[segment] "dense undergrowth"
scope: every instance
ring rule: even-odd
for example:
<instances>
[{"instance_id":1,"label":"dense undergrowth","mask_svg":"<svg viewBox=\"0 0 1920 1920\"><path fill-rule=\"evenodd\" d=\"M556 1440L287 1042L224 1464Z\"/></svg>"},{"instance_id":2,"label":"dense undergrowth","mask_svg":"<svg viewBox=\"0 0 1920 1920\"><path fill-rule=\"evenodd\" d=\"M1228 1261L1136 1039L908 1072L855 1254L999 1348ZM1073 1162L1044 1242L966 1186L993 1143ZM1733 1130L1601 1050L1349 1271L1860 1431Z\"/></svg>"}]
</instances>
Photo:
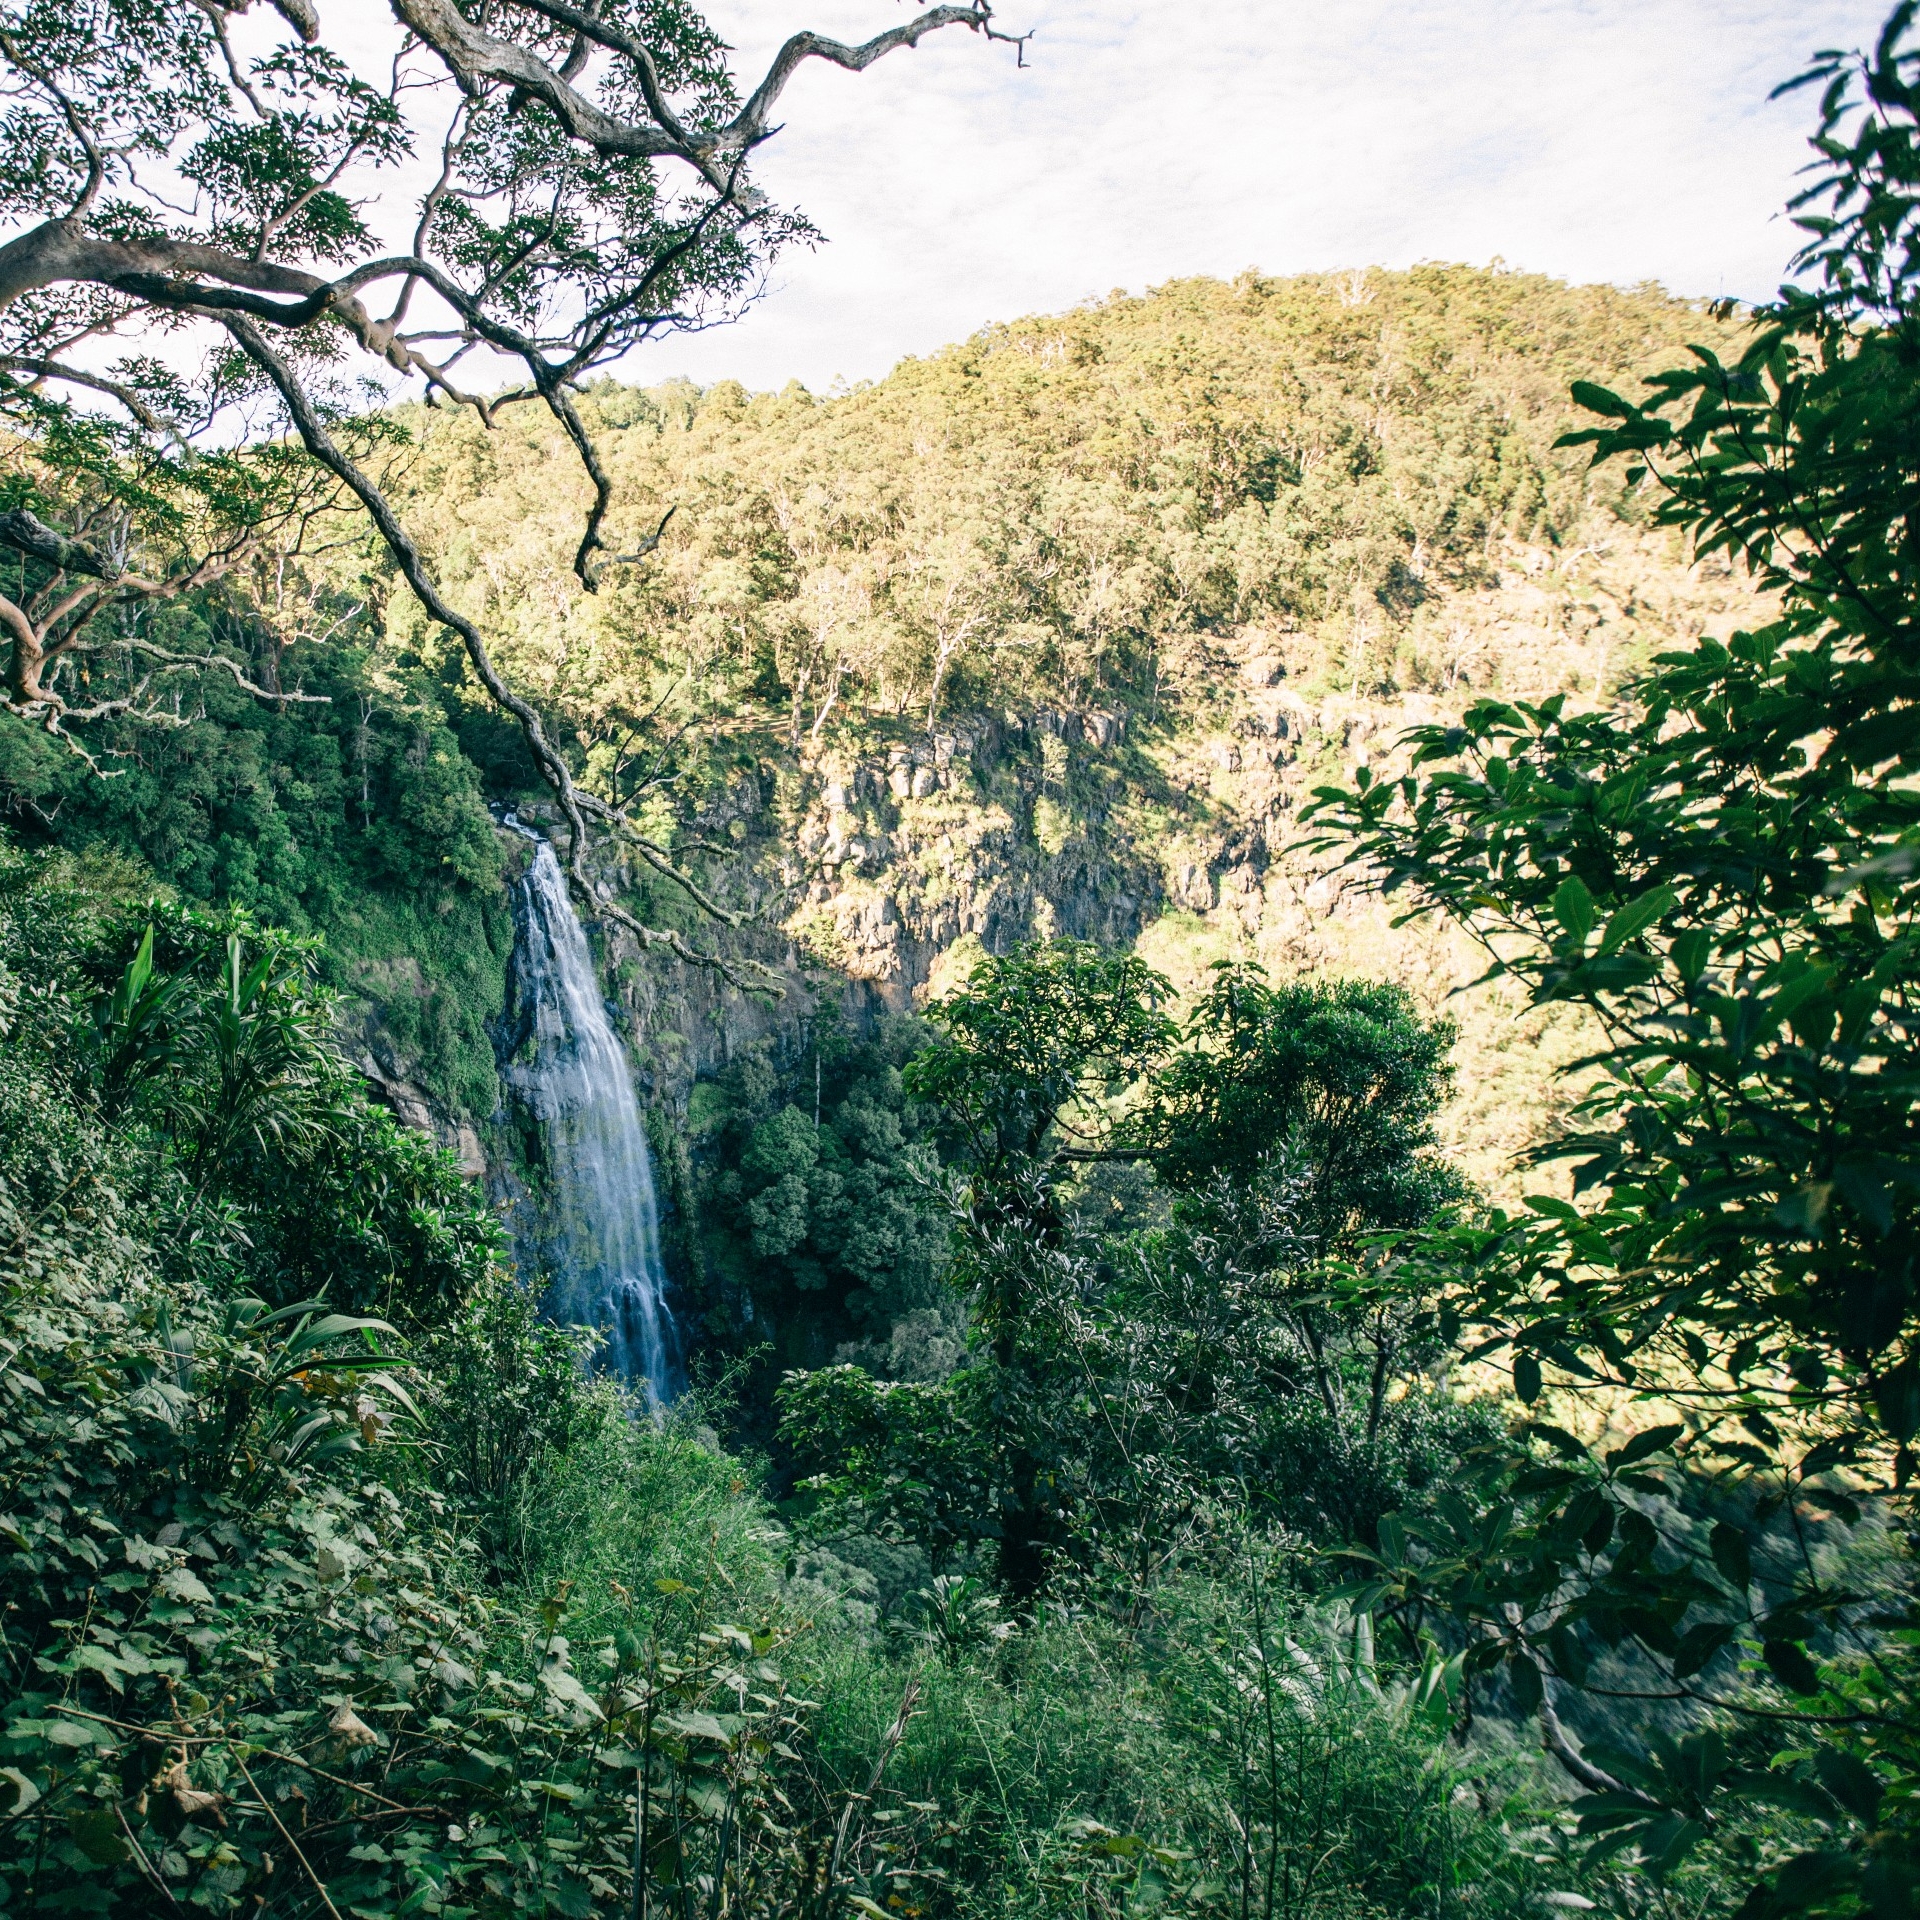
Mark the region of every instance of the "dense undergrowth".
<instances>
[{"instance_id":1,"label":"dense undergrowth","mask_svg":"<svg viewBox=\"0 0 1920 1920\"><path fill-rule=\"evenodd\" d=\"M234 921L146 907L125 871L8 853L0 878L0 1209L7 1273L0 1434L7 1662L0 1893L10 1911L346 1913L629 1911L637 1835L651 1913L1045 1913L1088 1911L1517 1912L1559 1872L1523 1766L1445 1753L1446 1674L1399 1678L1346 1619L1300 1589L1303 1562L1222 1515L1210 1548L1226 1578L1171 1578L1127 1613L1069 1594L1016 1618L975 1577L940 1576L874 1537L810 1546L777 1521L688 1406L655 1427L579 1369L577 1336L539 1323L450 1162L365 1105L327 1045L328 1011L300 946ZM294 1223L360 1255L317 1275L288 1262Z\"/></svg>"},{"instance_id":2,"label":"dense undergrowth","mask_svg":"<svg viewBox=\"0 0 1920 1920\"><path fill-rule=\"evenodd\" d=\"M161 728L127 723L109 734L106 779L57 742L12 721L0 730L0 789L10 826L28 842L123 854L187 902L244 910L281 929L327 935L315 958L331 985L372 1006L391 1047L449 1112L485 1119L499 1103L489 1022L501 1010L511 929L502 893L502 865L484 803L486 771L496 773L494 792L512 794L531 777L519 757L491 768L495 729L416 663L377 662L350 639L288 646L275 662L287 685L318 697L311 703L276 705L248 697L221 674L198 675L184 691L183 725ZM271 644L271 630L215 603L182 609L182 619L204 619L242 653ZM341 612L349 630L364 624L347 601Z\"/></svg>"}]
</instances>

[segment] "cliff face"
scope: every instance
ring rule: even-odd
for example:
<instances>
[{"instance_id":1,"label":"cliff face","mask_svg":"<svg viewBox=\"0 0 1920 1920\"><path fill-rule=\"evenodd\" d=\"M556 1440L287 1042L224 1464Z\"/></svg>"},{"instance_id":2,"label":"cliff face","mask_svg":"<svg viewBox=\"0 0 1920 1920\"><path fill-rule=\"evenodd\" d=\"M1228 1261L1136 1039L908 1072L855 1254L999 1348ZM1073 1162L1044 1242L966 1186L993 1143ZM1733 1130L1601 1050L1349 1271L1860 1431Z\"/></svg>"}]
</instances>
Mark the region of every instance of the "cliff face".
<instances>
[{"instance_id":1,"label":"cliff face","mask_svg":"<svg viewBox=\"0 0 1920 1920\"><path fill-rule=\"evenodd\" d=\"M890 1017L923 1010L984 955L1057 934L1132 947L1190 997L1219 960L1256 961L1274 978L1352 976L1398 981L1427 1014L1456 1022L1455 1083L1442 1132L1457 1163L1491 1200L1512 1206L1556 1177L1517 1165L1572 1097L1562 1070L1596 1043L1573 1016L1530 1011L1499 981L1462 993L1492 957L1455 930L1428 922L1402 926L1360 875L1306 852L1300 815L1316 785L1397 773L1403 731L1452 717L1477 696L1606 704L1650 654L1752 622L1766 610L1725 566L1693 566L1661 535L1619 525L1576 550L1502 542L1477 583L1429 586L1415 639L1427 651L1394 676L1355 672L1348 624L1256 621L1183 639L1147 700L954 713L929 730L895 713L845 712L817 740L760 707L715 716L703 780L675 789L674 844L709 892L743 914L733 929L703 919L680 890L609 843L595 852L594 883L648 925L677 927L693 947L765 968L781 990L751 992L635 940L608 917L593 930L604 982L629 1044L654 1146L668 1261L692 1338L737 1355L772 1348L747 1398L764 1406L778 1370L854 1356L898 1378L931 1377L951 1365L960 1332L900 1209L925 1204L868 1177L903 1145L897 1129L875 1162L836 1161L834 1193L904 1256L857 1275L815 1272L844 1226L819 1227L809 1143L819 1131L821 1035L885 1036ZM347 1035L369 1080L404 1121L432 1131L505 1202L540 1187L540 1144L511 1105L459 1115L435 1104L396 1012L424 1003L431 970L406 954L366 969ZM790 1101L810 1124L791 1164L766 1161ZM527 841L497 832L503 890L525 865ZM796 1183L792 1227L771 1220L767 1194L789 1174ZM553 831L553 808L533 800L519 817ZM500 1005L487 1006L498 1049L511 1045Z\"/></svg>"},{"instance_id":2,"label":"cliff face","mask_svg":"<svg viewBox=\"0 0 1920 1920\"><path fill-rule=\"evenodd\" d=\"M802 1365L931 1313L923 1124L899 1082L921 1010L985 954L1054 934L1134 947L1189 995L1219 960L1256 961L1272 974L1386 977L1458 1024L1451 1145L1490 1196L1517 1198L1516 1156L1550 1124L1586 1035L1518 1008L1496 985L1454 997L1490 958L1442 927L1400 926L1350 871L1305 856L1299 815L1316 785L1394 769L1399 735L1483 695L1607 707L1651 655L1748 622L1761 609L1725 568L1699 567L1648 523L1648 489L1564 446L1575 379L1630 391L1697 341L1737 354L1738 323L1646 289L1574 288L1503 272L1433 266L1410 272L1186 283L993 329L846 395L595 386L579 402L615 490L615 544L662 537L588 593L573 571L587 484L559 426L537 408L397 418L388 486L448 596L478 623L503 674L540 708L592 791L619 799L739 922L717 927L673 881L602 846L595 880L642 924L769 970L781 991L746 991L604 924L596 936L608 995L619 1006L689 1268L712 1274L722 1331L810 1328ZM283 664L321 703L270 713L213 679L198 717L141 747L122 783L21 789L49 834L132 849L186 893L324 937L347 1050L402 1120L432 1132L503 1197L539 1175L539 1138L502 1101L512 882L527 845L488 822L488 799L550 824L522 739L378 555L346 542L311 555L313 602L355 609L351 643L316 638Z\"/></svg>"},{"instance_id":3,"label":"cliff face","mask_svg":"<svg viewBox=\"0 0 1920 1920\"><path fill-rule=\"evenodd\" d=\"M1314 786L1366 766L1390 778L1404 728L1454 715L1472 696L1604 698L1636 660L1709 631L1725 633L1765 611L1725 567L1689 567L1661 536L1622 529L1612 542L1571 556L1527 545L1503 550L1491 585L1433 596L1445 653L1420 691L1340 683L1340 634L1262 624L1192 643L1159 711L1108 706L955 716L928 732L887 717L854 720L820 744L761 727L731 741L731 772L681 817L708 884L750 914L737 931L702 923L672 887L603 848L597 877L645 919L683 927L692 944L771 968L783 992L740 992L713 973L640 948L610 920L596 934L667 1168L700 1145L694 1090L756 1044L798 1059L825 1007L862 1032L885 1013L920 1010L985 953L1056 934L1134 947L1190 994L1218 959L1253 959L1275 975L1358 974L1400 981L1428 1012L1457 1022L1456 1087L1445 1130L1467 1171L1493 1196L1510 1202L1545 1178L1517 1174L1514 1159L1549 1126L1568 1096L1555 1077L1587 1044L1573 1020L1524 1012L1498 982L1461 995L1490 957L1452 929L1402 925L1358 877L1303 854L1298 814ZM345 1009L351 1053L395 1114L456 1150L468 1171L508 1186L522 1145L508 1114L451 1113L431 1097L388 1011L427 990L418 962L397 957ZM502 832L503 886L525 861L525 842ZM534 803L524 817L552 826L552 811Z\"/></svg>"},{"instance_id":4,"label":"cliff face","mask_svg":"<svg viewBox=\"0 0 1920 1920\"><path fill-rule=\"evenodd\" d=\"M1438 638L1420 689L1339 684L1338 636L1265 624L1191 643L1162 708L1062 708L956 716L927 733L881 715L816 744L763 730L738 735L731 774L681 818L711 886L750 911L739 930L703 924L671 886L604 849L598 879L646 918L683 926L693 944L773 968L784 993L747 993L602 925L609 991L627 1019L639 1081L666 1141L685 1136L693 1089L755 1042L794 1057L828 1003L860 1030L885 1012L919 1010L985 953L1054 935L1133 946L1189 994L1217 959L1255 960L1272 973L1363 973L1400 981L1429 1011L1458 1021L1457 1084L1448 1130L1475 1180L1506 1199L1519 1191L1512 1160L1560 1110L1552 1075L1581 1048L1571 1022L1522 1015L1496 985L1458 996L1489 958L1454 931L1423 924L1400 926L1358 879L1300 852L1298 815L1313 786L1369 766L1388 779L1404 728L1454 715L1473 697L1600 699L1652 651L1748 623L1765 610L1727 568L1688 566L1661 536L1621 529L1618 539L1570 556L1533 546L1504 550L1490 587L1436 593L1427 629ZM474 1172L511 1163L511 1128L438 1109L381 1010L424 988L403 955L348 1010L348 1041L363 1071L401 1118L437 1134ZM502 833L503 875L518 872L525 844ZM525 816L551 827L551 811L534 803Z\"/></svg>"},{"instance_id":5,"label":"cliff face","mask_svg":"<svg viewBox=\"0 0 1920 1920\"><path fill-rule=\"evenodd\" d=\"M1434 596L1448 651L1434 691L1340 685L1336 636L1262 624L1193 644L1175 706L973 714L918 731L885 717L853 723L828 743L742 734L730 778L683 819L710 886L751 908L750 923L732 931L695 922L667 885L609 857L600 878L641 912L686 926L691 941L774 969L784 993L745 993L611 929L604 933L609 987L625 1014L644 1091L667 1134L685 1134L693 1088L756 1041L796 1057L823 1005L834 1005L856 1028L926 1005L983 954L1056 934L1135 947L1189 994L1217 959L1253 959L1277 976L1353 973L1393 979L1460 1027L1451 1133L1472 1176L1502 1198L1518 1194L1512 1161L1556 1113L1555 1070L1583 1046L1573 1024L1525 1014L1495 985L1456 995L1486 970L1487 954L1444 927L1392 925L1392 911L1356 876L1302 852L1299 812L1314 786L1364 767L1391 778L1403 729L1453 715L1473 696L1599 698L1632 661L1710 629L1725 632L1762 611L1742 581L1724 568L1688 568L1660 536L1625 531L1606 547L1569 556L1524 546L1502 553L1493 585Z\"/></svg>"}]
</instances>

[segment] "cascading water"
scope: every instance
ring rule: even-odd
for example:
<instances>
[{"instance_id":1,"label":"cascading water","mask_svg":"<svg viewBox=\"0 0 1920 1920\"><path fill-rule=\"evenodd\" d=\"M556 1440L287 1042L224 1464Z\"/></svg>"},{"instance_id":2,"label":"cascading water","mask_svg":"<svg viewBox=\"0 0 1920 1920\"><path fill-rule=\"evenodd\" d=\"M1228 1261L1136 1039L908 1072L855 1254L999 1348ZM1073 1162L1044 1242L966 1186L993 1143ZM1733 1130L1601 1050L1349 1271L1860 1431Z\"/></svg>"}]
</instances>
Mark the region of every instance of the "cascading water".
<instances>
[{"instance_id":1,"label":"cascading water","mask_svg":"<svg viewBox=\"0 0 1920 1920\"><path fill-rule=\"evenodd\" d=\"M651 1158L625 1049L612 1028L584 933L550 843L508 820L536 845L531 864L514 891L516 938L509 969L510 1018L516 1045L503 1077L542 1128L548 1176L535 1234L551 1283L544 1310L561 1324L593 1325L605 1333L604 1364L659 1405L673 1399L681 1384L675 1328L666 1301Z\"/></svg>"}]
</instances>

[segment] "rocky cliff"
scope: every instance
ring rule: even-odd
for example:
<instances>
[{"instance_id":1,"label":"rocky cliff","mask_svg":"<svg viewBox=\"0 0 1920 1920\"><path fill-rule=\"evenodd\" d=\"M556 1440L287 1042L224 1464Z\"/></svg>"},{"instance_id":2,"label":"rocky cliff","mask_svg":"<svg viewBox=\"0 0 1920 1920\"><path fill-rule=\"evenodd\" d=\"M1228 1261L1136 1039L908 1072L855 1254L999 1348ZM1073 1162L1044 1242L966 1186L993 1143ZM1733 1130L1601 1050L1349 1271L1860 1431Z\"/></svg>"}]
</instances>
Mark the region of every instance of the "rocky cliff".
<instances>
[{"instance_id":1,"label":"rocky cliff","mask_svg":"<svg viewBox=\"0 0 1920 1920\"><path fill-rule=\"evenodd\" d=\"M1399 733L1483 695L1607 704L1652 654L1746 619L1752 596L1723 565L1698 566L1649 521L1646 490L1558 444L1577 419L1568 383L1604 379L1625 390L1699 341L1737 352L1738 322L1648 289L1576 288L1493 269L1434 266L1407 272L1187 282L995 328L843 396L597 387L580 402L633 525L675 508L657 549L589 595L570 572L585 484L557 428L526 408L494 432L465 415L422 421L397 486L448 591L483 625L504 669L564 727L599 790L637 794L649 824L745 922L713 928L667 880L608 857L599 877L643 920L775 970L782 994L748 993L612 933L606 959L651 1101L669 1133L699 1129L693 1090L754 1044L793 1058L828 1002L859 1024L922 1005L979 954L1051 934L1135 944L1185 990L1218 958L1252 958L1274 971L1384 974L1459 1017L1459 1134L1476 1177L1506 1192L1510 1157L1547 1116L1549 1072L1579 1038L1514 1016L1496 993L1449 998L1486 960L1436 929L1398 928L1350 875L1316 869L1298 852L1300 806L1315 785L1365 765L1389 773ZM380 588L382 656L470 710L480 703L458 656L401 590ZM409 1077L368 1033L366 1053L398 1089ZM509 772L489 747L490 785Z\"/></svg>"},{"instance_id":2,"label":"rocky cliff","mask_svg":"<svg viewBox=\"0 0 1920 1920\"><path fill-rule=\"evenodd\" d=\"M1403 729L1450 715L1472 696L1606 698L1635 660L1753 615L1752 593L1725 565L1687 566L1662 536L1623 529L1614 542L1570 555L1520 544L1502 553L1490 585L1436 595L1444 653L1429 691L1339 684L1338 635L1260 623L1194 645L1162 709L1058 708L954 716L928 732L879 716L797 749L772 731L741 735L732 776L682 821L710 885L751 915L738 931L699 925L664 884L609 855L600 879L642 913L666 914L715 951L760 962L780 976L782 993L746 992L603 928L609 987L625 1014L643 1087L667 1132L685 1133L693 1088L753 1041L794 1055L826 1002L858 1024L925 1005L980 955L1053 934L1135 946L1187 993L1216 959L1254 959L1275 974L1358 973L1395 979L1460 1026L1452 1132L1473 1175L1493 1193L1513 1197L1512 1159L1554 1114L1553 1073L1582 1043L1571 1026L1520 1013L1496 986L1456 998L1488 958L1454 932L1426 925L1401 926L1360 880L1300 851L1299 809L1314 785L1366 766L1390 776ZM405 1077L373 1033L365 1047L404 1113Z\"/></svg>"}]
</instances>

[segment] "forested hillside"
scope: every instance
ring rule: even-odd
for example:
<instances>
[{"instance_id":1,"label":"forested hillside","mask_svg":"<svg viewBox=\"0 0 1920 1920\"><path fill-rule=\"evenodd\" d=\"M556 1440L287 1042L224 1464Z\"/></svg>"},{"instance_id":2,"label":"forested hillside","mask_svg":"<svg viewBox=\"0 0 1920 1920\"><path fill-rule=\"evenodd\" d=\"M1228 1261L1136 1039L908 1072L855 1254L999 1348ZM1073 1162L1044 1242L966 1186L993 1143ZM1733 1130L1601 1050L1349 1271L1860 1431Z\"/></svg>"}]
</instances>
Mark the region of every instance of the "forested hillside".
<instances>
[{"instance_id":1,"label":"forested hillside","mask_svg":"<svg viewBox=\"0 0 1920 1920\"><path fill-rule=\"evenodd\" d=\"M585 484L552 422L412 414L390 478L451 596L486 627L503 668L567 728L587 778L637 803L661 843L746 923L724 927L642 861L610 872L642 920L679 929L695 947L773 969L724 981L607 928L677 1210L676 1269L713 1339L818 1363L849 1341L896 1342L894 1366L952 1352L958 1321L923 1247L941 1234L905 1178L919 1125L887 1080L914 1043L899 1021L982 953L1047 933L1133 942L1191 992L1218 958L1398 979L1430 1014L1464 1016L1448 1139L1488 1190L1513 1193L1513 1159L1555 1112L1552 1071L1576 1046L1494 995L1460 1009L1446 995L1482 969L1466 943L1427 930L1388 935L1383 914L1295 855L1297 805L1316 780L1377 757L1399 728L1491 693L1601 701L1659 648L1730 626L1756 599L1723 562L1695 563L1619 482L1552 444L1574 422L1573 379L1626 380L1734 327L1655 290L1569 289L1531 275L1445 267L1280 281L1194 282L996 330L843 397L596 386L581 401L632 532L674 510L657 552L586 594L570 568ZM205 716L175 732L122 728L131 763L103 782L54 744L10 733L12 814L27 835L127 851L191 898L242 903L279 924L322 930L353 1053L402 1113L510 1177L490 1028L504 1004L503 857L481 803L546 804L532 766L449 642L360 541L277 569L282 625L226 617L284 681L330 701L275 711L211 675L190 696ZM861 1193L868 1228L847 1239L836 1194L754 1226L745 1208L788 1178L822 1189L820 1155ZM779 1116L868 1089L818 1147ZM877 1100L880 1132L848 1129Z\"/></svg>"},{"instance_id":2,"label":"forested hillside","mask_svg":"<svg viewBox=\"0 0 1920 1920\"><path fill-rule=\"evenodd\" d=\"M674 509L658 555L589 596L566 582L585 481L568 475L555 434L524 416L493 434L466 415L426 435L404 485L436 509L425 522L447 584L493 618L509 657L577 712L585 737L609 753L661 691L655 676L691 672L728 710L772 708L793 745L831 743L836 721L893 719L921 729L982 708L1186 705L1205 693L1202 639L1254 626L1312 630L1322 652L1298 665L1329 686L1440 690L1496 672L1459 643L1453 594L1490 587L1525 547L1567 557L1602 533L1617 548L1621 484L1550 448L1570 422L1569 382L1648 371L1729 327L1654 290L1568 289L1535 276L1442 267L1277 281L1193 282L996 329L844 397L600 388L590 406L634 530ZM1686 623L1671 573L1635 553L1602 609L1571 593L1580 563L1545 625L1579 635L1604 624L1623 664L1645 632ZM1598 652L1583 660L1503 661L1506 682L1601 685L1610 670Z\"/></svg>"}]
</instances>

